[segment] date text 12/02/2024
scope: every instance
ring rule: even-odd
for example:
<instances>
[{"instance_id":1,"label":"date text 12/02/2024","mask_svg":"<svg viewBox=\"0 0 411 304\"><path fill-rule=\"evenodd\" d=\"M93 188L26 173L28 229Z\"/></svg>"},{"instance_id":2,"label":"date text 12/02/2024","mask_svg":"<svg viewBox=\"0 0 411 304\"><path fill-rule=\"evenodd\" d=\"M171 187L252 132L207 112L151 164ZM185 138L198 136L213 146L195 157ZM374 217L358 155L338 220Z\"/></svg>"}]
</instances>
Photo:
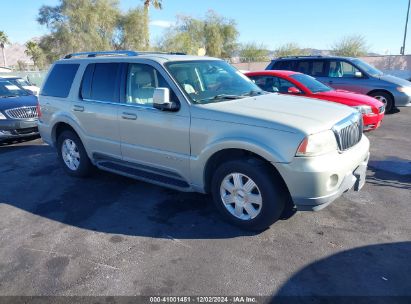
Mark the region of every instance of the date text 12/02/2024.
<instances>
[{"instance_id":1,"label":"date text 12/02/2024","mask_svg":"<svg viewBox=\"0 0 411 304\"><path fill-rule=\"evenodd\" d=\"M258 303L256 297L242 296L197 296L193 297L189 296L181 296L183 297L175 296L156 296L149 299L150 303Z\"/></svg>"}]
</instances>

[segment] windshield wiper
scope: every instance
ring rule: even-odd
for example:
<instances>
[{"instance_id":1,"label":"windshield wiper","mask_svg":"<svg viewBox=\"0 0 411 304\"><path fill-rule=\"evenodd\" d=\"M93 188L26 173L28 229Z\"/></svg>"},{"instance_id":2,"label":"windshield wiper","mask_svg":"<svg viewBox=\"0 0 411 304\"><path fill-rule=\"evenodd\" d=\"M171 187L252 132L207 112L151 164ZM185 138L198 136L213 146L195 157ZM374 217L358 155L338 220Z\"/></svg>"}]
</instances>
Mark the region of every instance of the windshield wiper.
<instances>
[{"instance_id":1,"label":"windshield wiper","mask_svg":"<svg viewBox=\"0 0 411 304\"><path fill-rule=\"evenodd\" d=\"M240 96L255 96L265 94L265 93L266 92L262 91L250 90L252 91L243 94Z\"/></svg>"},{"instance_id":2,"label":"windshield wiper","mask_svg":"<svg viewBox=\"0 0 411 304\"><path fill-rule=\"evenodd\" d=\"M226 100L231 100L243 98L245 97L242 95L237 95L223 94L219 94L208 98L202 99L200 100L203 101L209 101Z\"/></svg>"}]
</instances>

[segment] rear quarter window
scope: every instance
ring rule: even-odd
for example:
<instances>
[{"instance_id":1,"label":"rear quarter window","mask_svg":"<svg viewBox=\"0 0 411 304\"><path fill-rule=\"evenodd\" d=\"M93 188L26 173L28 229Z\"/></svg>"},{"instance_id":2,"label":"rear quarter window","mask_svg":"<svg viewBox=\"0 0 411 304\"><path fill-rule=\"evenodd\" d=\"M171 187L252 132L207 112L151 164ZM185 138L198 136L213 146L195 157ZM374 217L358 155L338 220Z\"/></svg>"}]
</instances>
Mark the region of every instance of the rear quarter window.
<instances>
[{"instance_id":1,"label":"rear quarter window","mask_svg":"<svg viewBox=\"0 0 411 304\"><path fill-rule=\"evenodd\" d=\"M284 61L279 61L275 62L271 69L274 70L294 70L294 62L289 60L282 60Z\"/></svg>"},{"instance_id":2,"label":"rear quarter window","mask_svg":"<svg viewBox=\"0 0 411 304\"><path fill-rule=\"evenodd\" d=\"M44 96L48 96L64 98L68 97L73 81L79 67L79 64L55 64L47 79L40 94Z\"/></svg>"}]
</instances>

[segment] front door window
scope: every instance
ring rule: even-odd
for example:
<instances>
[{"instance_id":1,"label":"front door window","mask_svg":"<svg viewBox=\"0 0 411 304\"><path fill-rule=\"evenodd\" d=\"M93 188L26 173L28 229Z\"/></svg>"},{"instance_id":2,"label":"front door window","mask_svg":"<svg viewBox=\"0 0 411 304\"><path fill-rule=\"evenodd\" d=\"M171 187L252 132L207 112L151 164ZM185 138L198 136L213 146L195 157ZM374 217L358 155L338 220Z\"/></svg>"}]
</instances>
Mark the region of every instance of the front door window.
<instances>
[{"instance_id":1,"label":"front door window","mask_svg":"<svg viewBox=\"0 0 411 304\"><path fill-rule=\"evenodd\" d=\"M328 76L332 78L351 78L355 77L355 73L360 71L358 69L349 63L344 61L330 61L329 70L329 74Z\"/></svg>"}]
</instances>

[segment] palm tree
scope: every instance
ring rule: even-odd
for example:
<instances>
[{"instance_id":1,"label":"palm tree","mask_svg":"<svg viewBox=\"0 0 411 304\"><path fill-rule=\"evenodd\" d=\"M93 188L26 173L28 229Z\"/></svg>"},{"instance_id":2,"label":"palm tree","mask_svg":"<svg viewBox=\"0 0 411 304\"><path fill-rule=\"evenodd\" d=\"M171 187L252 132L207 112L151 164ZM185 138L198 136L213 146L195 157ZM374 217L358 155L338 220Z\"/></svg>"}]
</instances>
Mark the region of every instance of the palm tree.
<instances>
[{"instance_id":1,"label":"palm tree","mask_svg":"<svg viewBox=\"0 0 411 304\"><path fill-rule=\"evenodd\" d=\"M25 54L31 58L35 66L39 68L39 61L41 54L41 50L36 42L31 41L27 41L29 42L26 42L25 47L26 47Z\"/></svg>"},{"instance_id":2,"label":"palm tree","mask_svg":"<svg viewBox=\"0 0 411 304\"><path fill-rule=\"evenodd\" d=\"M0 31L0 48L2 49L2 53L4 66L5 68L7 65L6 57L4 48L6 44L10 44L10 40L9 42L8 37L3 31Z\"/></svg>"},{"instance_id":3,"label":"palm tree","mask_svg":"<svg viewBox=\"0 0 411 304\"><path fill-rule=\"evenodd\" d=\"M142 0L144 3L144 19L145 17L144 24L144 31L145 37L144 41L145 49L148 50L150 46L150 42L149 25L149 10L150 6L152 6L156 9L162 9L162 0Z\"/></svg>"}]
</instances>

